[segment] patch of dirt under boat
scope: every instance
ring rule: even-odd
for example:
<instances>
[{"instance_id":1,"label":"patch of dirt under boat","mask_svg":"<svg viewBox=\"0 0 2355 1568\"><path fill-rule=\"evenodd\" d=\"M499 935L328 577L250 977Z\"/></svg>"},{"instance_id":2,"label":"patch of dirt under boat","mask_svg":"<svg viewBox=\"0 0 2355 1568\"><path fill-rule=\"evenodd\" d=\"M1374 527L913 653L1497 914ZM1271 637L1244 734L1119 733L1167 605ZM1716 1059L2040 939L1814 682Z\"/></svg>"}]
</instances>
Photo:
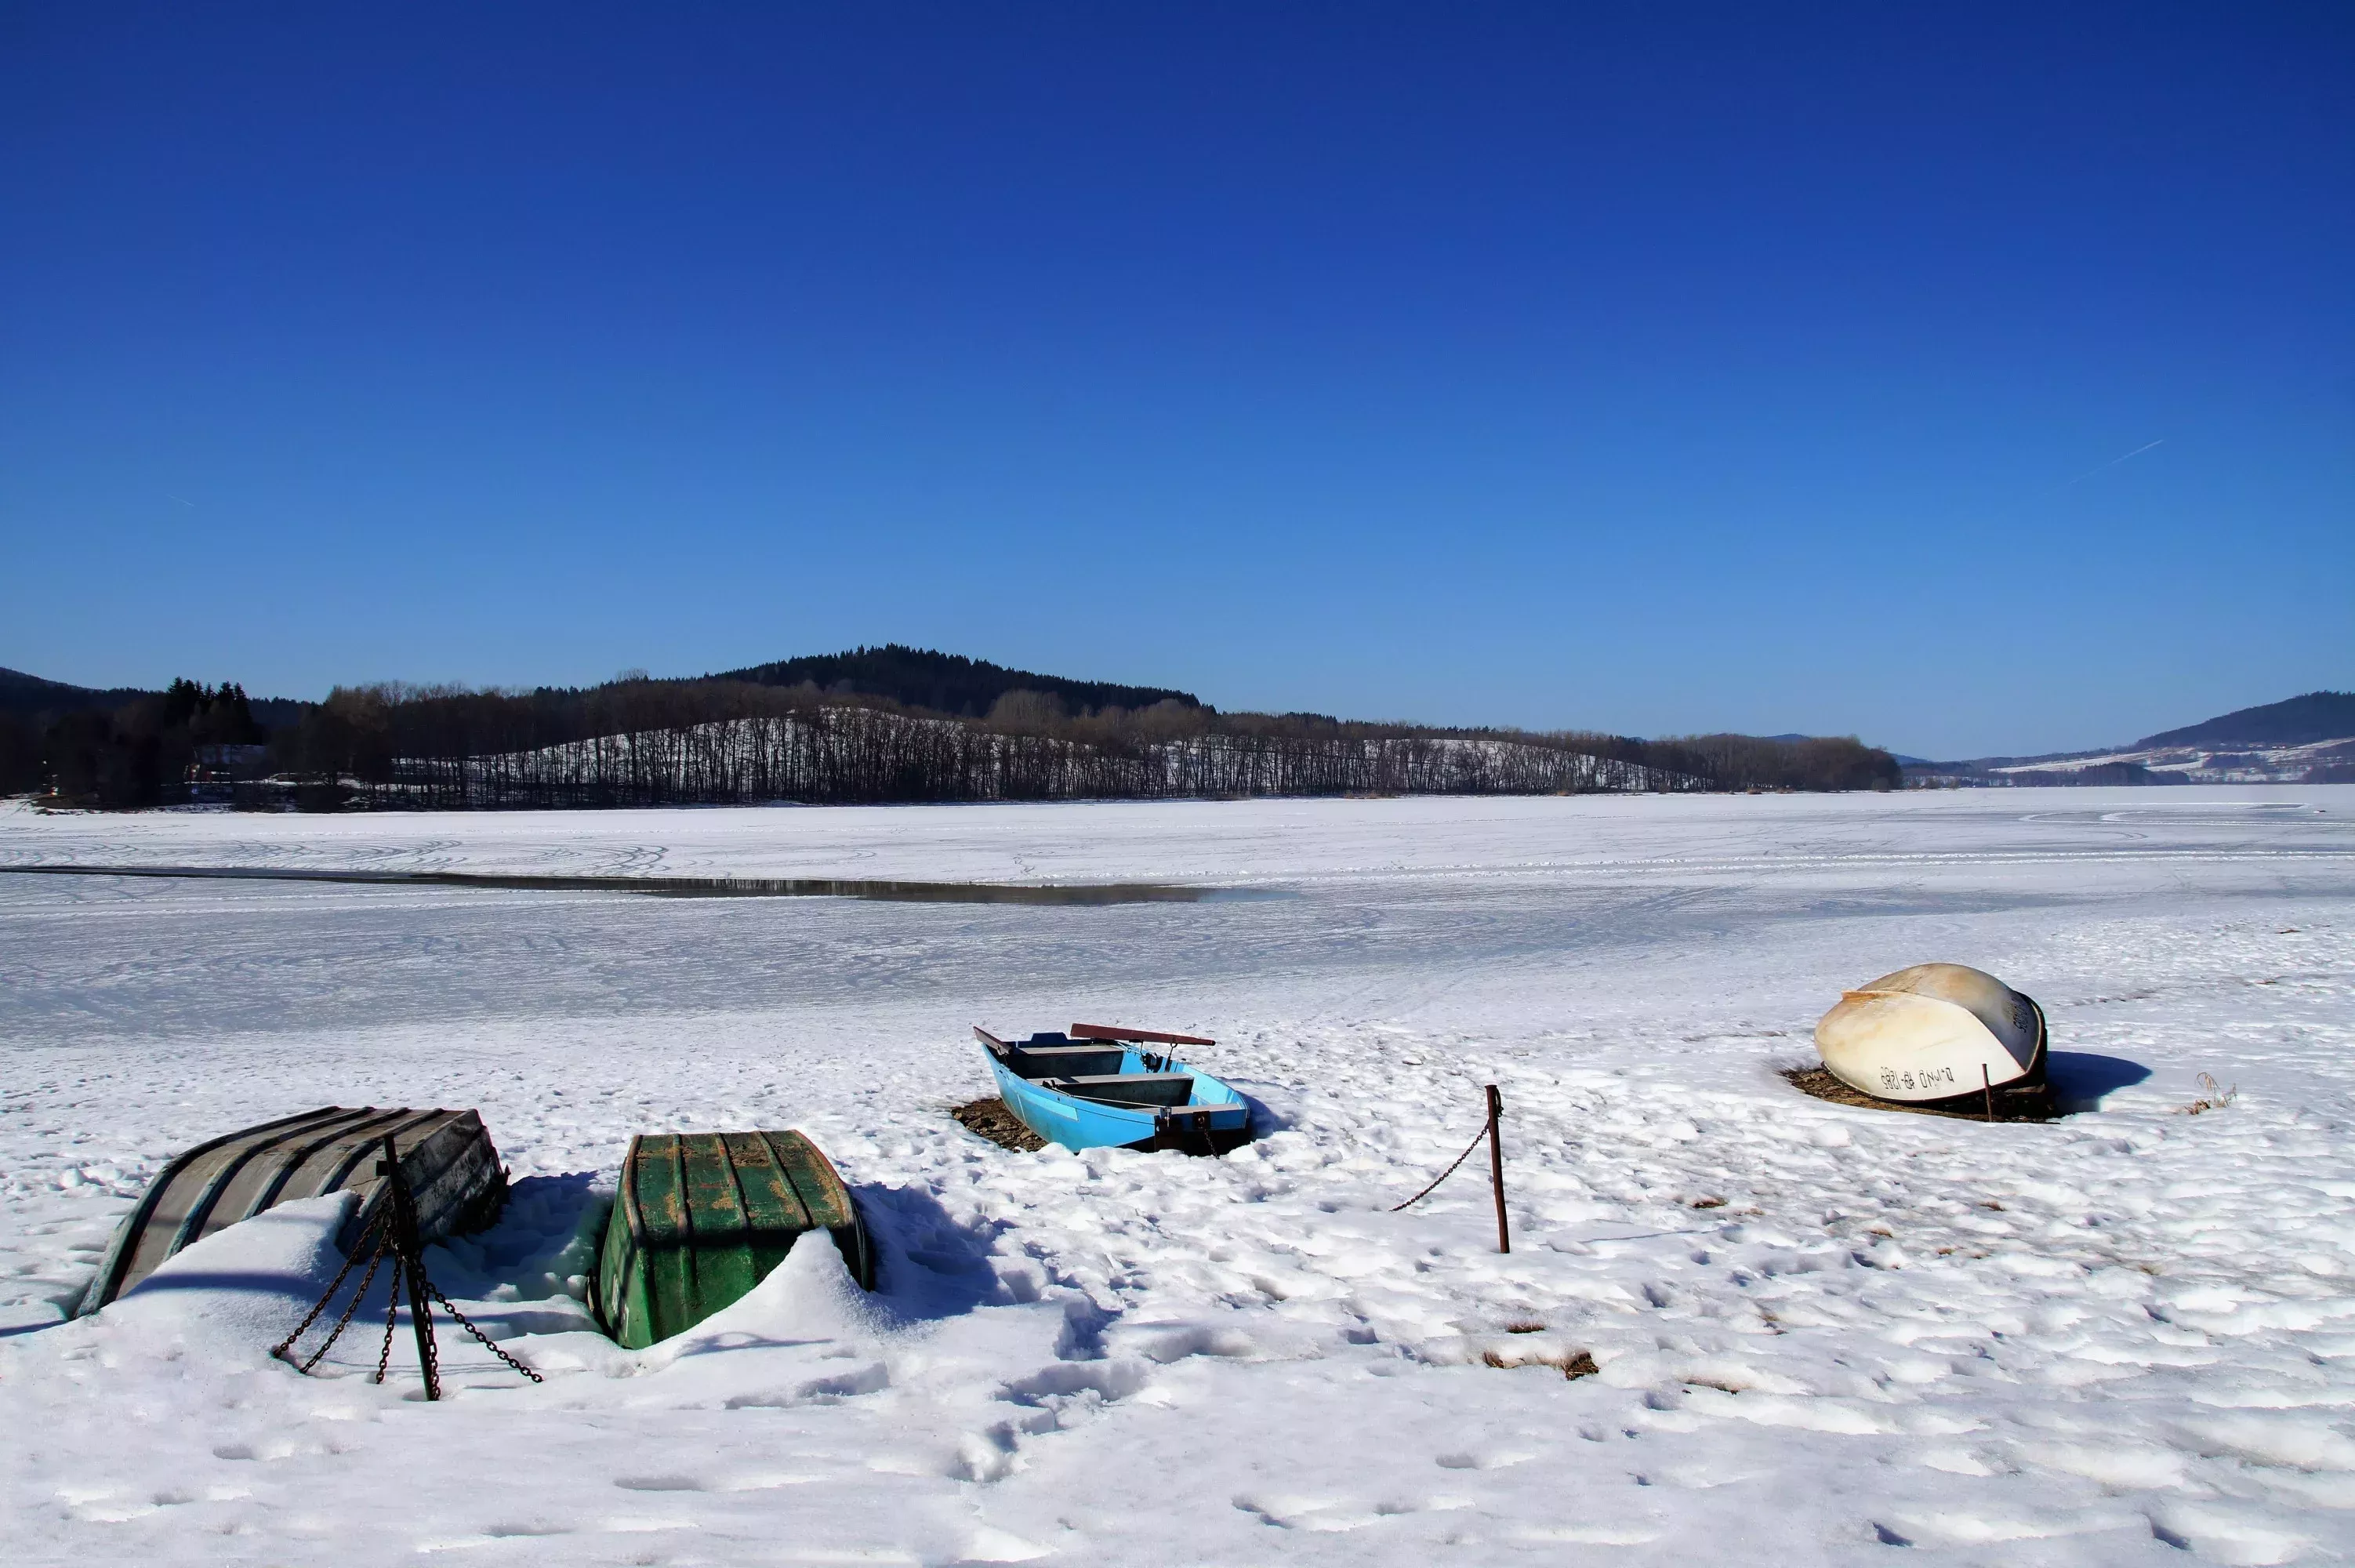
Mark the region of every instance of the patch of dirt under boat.
<instances>
[{"instance_id":1,"label":"patch of dirt under boat","mask_svg":"<svg viewBox=\"0 0 2355 1568\"><path fill-rule=\"evenodd\" d=\"M1046 1147L1046 1141L1028 1129L1008 1110L1000 1097L991 1096L955 1106L950 1114L969 1131L991 1142L1016 1152L1034 1152Z\"/></svg>"},{"instance_id":2,"label":"patch of dirt under boat","mask_svg":"<svg viewBox=\"0 0 2355 1568\"><path fill-rule=\"evenodd\" d=\"M1820 1066L1783 1069L1780 1075L1803 1093L1832 1104L1982 1122L1989 1120L1984 1096L1980 1092L1932 1103L1902 1103L1870 1096L1845 1083ZM1993 1091L1993 1120L1999 1122L2049 1122L2061 1116L2049 1083L2039 1082L2033 1084L1998 1087Z\"/></svg>"}]
</instances>

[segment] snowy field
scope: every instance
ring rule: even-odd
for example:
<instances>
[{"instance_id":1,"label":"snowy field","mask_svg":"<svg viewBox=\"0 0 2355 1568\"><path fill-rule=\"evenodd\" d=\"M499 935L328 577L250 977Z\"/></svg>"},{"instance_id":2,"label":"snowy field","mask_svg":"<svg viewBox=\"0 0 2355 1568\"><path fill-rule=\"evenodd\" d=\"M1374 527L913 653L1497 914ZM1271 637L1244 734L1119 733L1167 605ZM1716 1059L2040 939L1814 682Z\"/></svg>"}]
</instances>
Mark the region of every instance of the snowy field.
<instances>
[{"instance_id":1,"label":"snowy field","mask_svg":"<svg viewBox=\"0 0 2355 1568\"><path fill-rule=\"evenodd\" d=\"M1990 1565L2327 1562L2355 1552L2355 789L2276 785L2244 789L1990 791L1871 796L1342 801L379 817L48 816L0 805L0 862L1206 884L1276 895L1093 909L0 875L0 1552L11 1563L1887 1563L1891 1550ZM308 1381L264 1354L331 1273L336 1199L297 1205L207 1242L98 1318L60 1324L121 1215L175 1150L229 1128L324 1104L479 1106L517 1182L499 1226L432 1254L437 1278L548 1379L536 1388L444 1336L453 1397L429 1407L410 1374L371 1386L372 1331ZM808 1130L857 1189L881 1246L881 1289L862 1297L823 1242L807 1243L754 1295L683 1339L630 1353L596 1336L573 1295L631 1133L759 1125ZM1843 986L1926 958L1981 965L2043 1003L2073 1117L2048 1125L1986 1125L1826 1105L1777 1079ZM1269 1136L1226 1158L1000 1151L945 1115L988 1087L968 1026L1022 1032L1079 1019L1214 1034L1201 1060L1261 1102ZM1388 1212L1464 1147L1489 1081L1503 1088L1515 1251L1500 1257L1478 1161L1407 1213ZM2202 1071L2240 1091L2224 1109L2186 1116Z\"/></svg>"}]
</instances>

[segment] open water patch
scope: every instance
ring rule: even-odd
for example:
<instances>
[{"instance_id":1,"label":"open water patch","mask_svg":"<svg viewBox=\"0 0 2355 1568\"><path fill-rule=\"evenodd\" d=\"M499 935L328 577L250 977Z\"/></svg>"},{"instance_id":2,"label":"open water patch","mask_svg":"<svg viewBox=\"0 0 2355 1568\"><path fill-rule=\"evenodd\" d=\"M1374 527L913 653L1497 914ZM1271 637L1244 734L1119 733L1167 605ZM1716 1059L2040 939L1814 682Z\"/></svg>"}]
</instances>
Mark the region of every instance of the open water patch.
<instances>
[{"instance_id":1,"label":"open water patch","mask_svg":"<svg viewBox=\"0 0 2355 1568\"><path fill-rule=\"evenodd\" d=\"M1277 891L1149 883L1028 884L803 878L715 878L527 874L283 868L88 865L0 866L0 872L15 874L294 881L371 885L475 888L505 891L604 891L671 898L841 898L885 901L1028 905L1103 906L1141 903L1194 903L1285 896Z\"/></svg>"}]
</instances>

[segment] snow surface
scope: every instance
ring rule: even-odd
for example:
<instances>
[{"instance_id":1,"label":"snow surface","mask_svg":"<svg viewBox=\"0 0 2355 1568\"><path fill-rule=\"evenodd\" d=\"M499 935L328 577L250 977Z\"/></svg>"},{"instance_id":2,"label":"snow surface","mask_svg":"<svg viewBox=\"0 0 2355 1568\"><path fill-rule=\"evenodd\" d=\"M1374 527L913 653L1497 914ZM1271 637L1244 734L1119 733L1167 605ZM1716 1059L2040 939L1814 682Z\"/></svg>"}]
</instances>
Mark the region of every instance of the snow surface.
<instances>
[{"instance_id":1,"label":"snow surface","mask_svg":"<svg viewBox=\"0 0 2355 1568\"><path fill-rule=\"evenodd\" d=\"M1784 797L1598 797L335 817L48 816L0 806L0 862L1209 883L1280 896L1095 908L740 900L323 884L0 876L0 1531L9 1563L961 1563L1877 1562L1904 1544L1956 1563L2264 1563L2345 1559L2355 1538L2355 788L2276 787ZM171 1154L205 1136L323 1103L479 1105L517 1181L500 1224L432 1253L437 1280L548 1381L533 1388L445 1330L448 1401L368 1382L380 1321L306 1381L264 1353L332 1275L340 1198L292 1205L193 1248L99 1317L59 1325L121 1215ZM594 1334L573 1294L632 1132L760 1125L807 1129L857 1188L881 1246L882 1289L864 1296L816 1237L742 1302L677 1341L629 1353ZM1983 965L2043 1003L2074 1116L2051 1126L1980 1125L1825 1105L1777 1079L1843 985L1932 957ZM1215 1034L1202 1061L1263 1103L1271 1135L1226 1158L1000 1151L944 1115L988 1086L968 1025L1028 1030L1088 1018ZM1478 1159L1415 1209L1388 1212L1465 1147L1488 1081L1504 1093L1515 1251L1500 1257ZM2240 1091L2229 1106L2186 1116L2203 1071Z\"/></svg>"}]
</instances>

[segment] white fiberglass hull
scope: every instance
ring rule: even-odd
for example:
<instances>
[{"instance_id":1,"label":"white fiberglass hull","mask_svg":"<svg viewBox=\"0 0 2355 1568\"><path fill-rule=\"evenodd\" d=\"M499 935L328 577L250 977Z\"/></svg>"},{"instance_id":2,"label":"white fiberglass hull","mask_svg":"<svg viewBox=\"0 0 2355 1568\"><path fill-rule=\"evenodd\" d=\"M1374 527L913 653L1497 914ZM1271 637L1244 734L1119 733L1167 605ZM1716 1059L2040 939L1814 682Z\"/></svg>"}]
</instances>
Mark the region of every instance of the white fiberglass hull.
<instances>
[{"instance_id":1,"label":"white fiberglass hull","mask_svg":"<svg viewBox=\"0 0 2355 1568\"><path fill-rule=\"evenodd\" d=\"M1887 976L1849 993L1817 1024L1816 1038L1825 1066L1838 1080L1869 1095L1902 1102L1934 1101L2016 1083L2041 1070L2045 1039L2043 1016L2033 1001L1981 972L1955 965L1922 965Z\"/></svg>"}]
</instances>

